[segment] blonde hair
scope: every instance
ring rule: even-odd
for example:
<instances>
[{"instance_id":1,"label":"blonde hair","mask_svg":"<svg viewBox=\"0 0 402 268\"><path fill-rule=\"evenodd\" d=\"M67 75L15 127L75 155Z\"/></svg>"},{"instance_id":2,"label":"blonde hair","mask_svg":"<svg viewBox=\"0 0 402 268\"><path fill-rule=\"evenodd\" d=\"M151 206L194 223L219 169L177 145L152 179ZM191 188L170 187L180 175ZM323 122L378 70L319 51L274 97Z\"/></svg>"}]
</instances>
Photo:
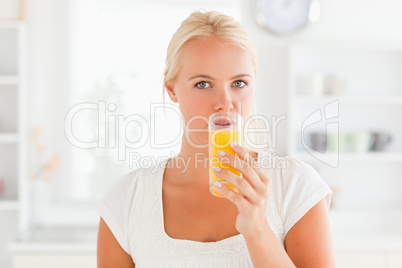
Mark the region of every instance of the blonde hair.
<instances>
[{"instance_id":1,"label":"blonde hair","mask_svg":"<svg viewBox=\"0 0 402 268\"><path fill-rule=\"evenodd\" d=\"M183 21L178 29L173 35L168 46L163 79L163 104L165 104L165 82L170 81L175 81L177 77L181 63L181 59L185 48L188 43L193 40L199 38L215 37L222 41L224 41L246 50L251 54L255 73L257 73L257 62L258 60L256 50L252 38L239 22L232 17L217 11L207 11L209 12L194 11ZM265 142L268 140L269 146L270 144L269 150L273 150L269 136L266 137L260 136L259 140ZM256 128L262 128L255 120L251 119L251 124ZM253 107L251 112L255 114L255 107Z\"/></svg>"},{"instance_id":2,"label":"blonde hair","mask_svg":"<svg viewBox=\"0 0 402 268\"><path fill-rule=\"evenodd\" d=\"M221 40L227 42L244 49L251 53L255 70L257 73L257 54L251 37L241 24L232 17L216 11L209 11L204 13L200 11L195 11L188 16L186 20L183 21L172 37L167 49L167 53L163 84L167 81L174 81L177 77L180 66L181 57L184 49L189 42L197 38L216 37Z\"/></svg>"}]
</instances>

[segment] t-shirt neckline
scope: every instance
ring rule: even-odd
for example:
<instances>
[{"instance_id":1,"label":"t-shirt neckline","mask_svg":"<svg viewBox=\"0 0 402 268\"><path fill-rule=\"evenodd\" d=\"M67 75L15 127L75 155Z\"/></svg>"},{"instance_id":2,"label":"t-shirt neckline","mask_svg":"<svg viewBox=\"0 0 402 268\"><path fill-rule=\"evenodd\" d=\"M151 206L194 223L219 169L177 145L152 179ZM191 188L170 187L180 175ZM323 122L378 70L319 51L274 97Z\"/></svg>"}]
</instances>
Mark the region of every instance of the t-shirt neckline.
<instances>
[{"instance_id":1,"label":"t-shirt neckline","mask_svg":"<svg viewBox=\"0 0 402 268\"><path fill-rule=\"evenodd\" d=\"M204 242L200 241L185 239L174 238L169 236L166 232L164 226L164 220L163 201L162 196L163 178L164 172L166 168L168 161L172 158L168 158L163 160L161 164L159 169L158 180L158 198L160 217L160 227L163 238L164 238L174 243L187 244L213 245L222 245L234 243L243 237L241 233L221 240L215 241Z\"/></svg>"}]
</instances>

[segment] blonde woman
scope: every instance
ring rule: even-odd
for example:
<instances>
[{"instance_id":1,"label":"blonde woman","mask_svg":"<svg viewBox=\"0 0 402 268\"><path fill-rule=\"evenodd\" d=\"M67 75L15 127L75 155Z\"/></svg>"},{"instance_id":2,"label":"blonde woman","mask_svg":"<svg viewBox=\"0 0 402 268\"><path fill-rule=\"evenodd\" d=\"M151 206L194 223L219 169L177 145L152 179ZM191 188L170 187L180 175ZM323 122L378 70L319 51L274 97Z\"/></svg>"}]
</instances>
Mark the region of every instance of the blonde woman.
<instances>
[{"instance_id":1,"label":"blonde woman","mask_svg":"<svg viewBox=\"0 0 402 268\"><path fill-rule=\"evenodd\" d=\"M96 205L101 216L98 238L98 267L136 267L140 268L171 267L212 267L220 268L253 267L257 268L276 267L334 267L334 256L327 212L332 192L312 167L302 161L289 157L283 157L283 166L263 166L264 158L270 157L269 152L253 151L238 144L231 145L238 158L228 154L219 157L242 173L242 178L224 169L216 172L217 176L228 181L239 189L241 193L236 193L224 185L217 185L219 192L227 198L216 197L209 192L209 166L200 164L200 156L208 156L208 137L208 132L190 131L196 129L208 129L208 124L203 120L190 120L196 116L207 118L212 114L221 111L233 111L241 114L244 119L249 118L253 103L257 68L256 52L249 34L233 18L217 12L196 12L191 14L181 25L172 38L168 47L164 80L165 89L172 101L178 104L183 116L184 130L180 153L175 157L162 161L160 166L134 170L116 183Z\"/></svg>"}]
</instances>

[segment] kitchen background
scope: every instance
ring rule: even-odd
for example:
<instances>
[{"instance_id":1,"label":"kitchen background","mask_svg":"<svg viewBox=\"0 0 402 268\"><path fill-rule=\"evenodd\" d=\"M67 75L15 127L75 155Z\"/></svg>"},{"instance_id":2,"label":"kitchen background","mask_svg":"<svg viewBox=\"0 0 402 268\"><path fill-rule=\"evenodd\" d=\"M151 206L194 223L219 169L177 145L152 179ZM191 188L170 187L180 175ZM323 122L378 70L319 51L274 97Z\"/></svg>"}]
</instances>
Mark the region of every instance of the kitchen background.
<instances>
[{"instance_id":1,"label":"kitchen background","mask_svg":"<svg viewBox=\"0 0 402 268\"><path fill-rule=\"evenodd\" d=\"M291 155L312 165L334 191L330 211L338 267L402 267L402 126L398 117L402 115L402 2L397 0L313 0L315 13L308 25L295 33L279 34L262 27L256 19L259 1L247 0L153 0L149 1L131 0L0 0L0 267L96 267L96 235L99 218L93 205L112 183L137 166L150 164L139 160L139 155L153 156L156 160L179 150L180 124L177 111L166 95L166 118L162 107L162 77L165 52L169 39L184 18L194 9L221 10L240 20L253 36L259 53L259 72L257 78L256 112L269 120L273 150L280 155ZM139 127L140 122L156 122L144 130ZM158 143L151 146L147 137L151 137ZM121 134L136 138L124 138ZM149 103L156 104L151 110ZM135 118L126 117L135 114Z\"/></svg>"}]
</instances>

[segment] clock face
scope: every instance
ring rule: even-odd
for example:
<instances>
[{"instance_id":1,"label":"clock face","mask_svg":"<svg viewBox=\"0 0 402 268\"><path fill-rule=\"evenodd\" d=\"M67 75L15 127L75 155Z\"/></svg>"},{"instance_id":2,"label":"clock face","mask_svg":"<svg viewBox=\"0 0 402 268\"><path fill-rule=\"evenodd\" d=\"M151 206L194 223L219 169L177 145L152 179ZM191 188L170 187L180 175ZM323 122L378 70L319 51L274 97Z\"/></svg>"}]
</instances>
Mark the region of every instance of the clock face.
<instances>
[{"instance_id":1,"label":"clock face","mask_svg":"<svg viewBox=\"0 0 402 268\"><path fill-rule=\"evenodd\" d=\"M291 33L296 31L302 28L309 21L309 17L311 5L311 0L257 0L258 2L257 6L259 19L259 22L270 29L271 31L279 33Z\"/></svg>"}]
</instances>

